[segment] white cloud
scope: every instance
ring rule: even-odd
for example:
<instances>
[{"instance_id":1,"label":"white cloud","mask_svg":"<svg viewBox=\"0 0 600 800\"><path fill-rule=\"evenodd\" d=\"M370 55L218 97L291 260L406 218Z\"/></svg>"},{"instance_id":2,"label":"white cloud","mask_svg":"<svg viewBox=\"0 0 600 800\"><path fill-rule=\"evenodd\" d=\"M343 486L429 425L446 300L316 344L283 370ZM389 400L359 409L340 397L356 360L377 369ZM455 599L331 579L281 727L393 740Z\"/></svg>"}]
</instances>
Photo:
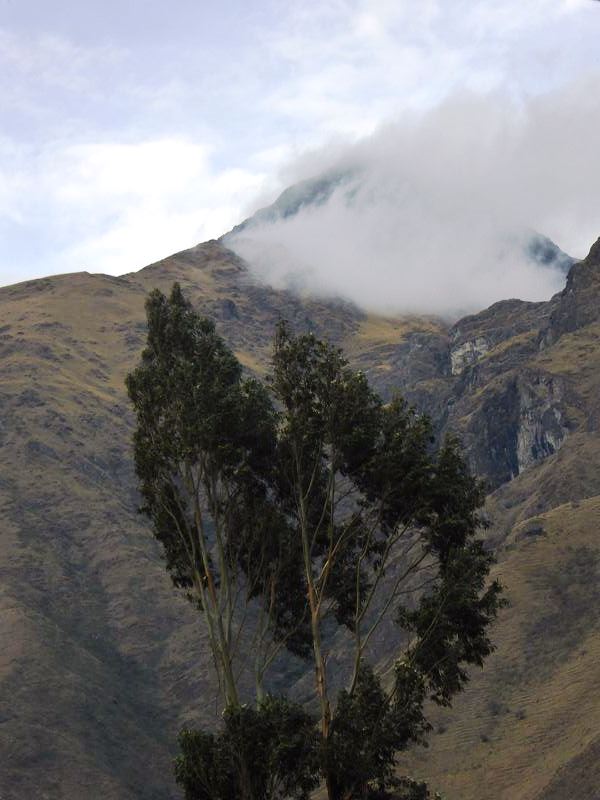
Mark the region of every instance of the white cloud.
<instances>
[{"instance_id":1,"label":"white cloud","mask_svg":"<svg viewBox=\"0 0 600 800\"><path fill-rule=\"evenodd\" d=\"M404 117L363 141L340 150L327 166L360 170L354 184L340 186L325 205L305 208L296 216L244 232L232 243L235 250L252 264L259 275L276 285L299 285L316 293L342 296L383 312L411 311L453 315L480 309L502 298L546 299L562 287L562 278L557 272L531 263L523 255L523 237L530 228L549 236L573 256L582 257L600 233L600 164L596 137L600 126L600 98L595 90L600 74L521 104L500 93L485 97L463 93L421 116ZM320 154L302 161L303 178L322 171L326 160Z\"/></svg>"},{"instance_id":2,"label":"white cloud","mask_svg":"<svg viewBox=\"0 0 600 800\"><path fill-rule=\"evenodd\" d=\"M95 201L100 196L112 196L131 195L142 197L155 198L156 194L171 196L179 191L184 183L204 176L208 170L208 149L205 145L174 139L130 143L103 143L69 146L60 153L61 163L55 165L55 175L50 176L53 181L63 178L56 190L58 199L64 201Z\"/></svg>"},{"instance_id":3,"label":"white cloud","mask_svg":"<svg viewBox=\"0 0 600 800\"><path fill-rule=\"evenodd\" d=\"M385 120L406 110L430 108L460 88L487 92L506 86L515 93L546 90L576 76L582 62L594 62L600 18L590 0L499 0L455 0L451 3L434 0L325 0L317 5L295 4L279 26L263 34L266 50L279 66L280 78L267 93L262 104L266 114L276 112L293 124L296 137L313 146L320 136L337 133L363 137Z\"/></svg>"},{"instance_id":4,"label":"white cloud","mask_svg":"<svg viewBox=\"0 0 600 800\"><path fill-rule=\"evenodd\" d=\"M117 0L92 0L78 7L61 0L32 12L31 4L13 2L0 29L0 223L3 246L0 265L3 281L68 269L127 270L205 237L218 235L242 218L256 191L272 191L282 163L330 140L332 150L346 151L348 144L373 133L385 120L435 107L464 88L485 93L502 90L518 100L560 86L596 62L600 27L600 4L586 0L355 0L328 0L304 5L290 0L228 1L223 7L183 0L180 14L174 15L158 2L148 4L141 21L133 8L117 13ZM307 171L294 162L281 172L289 181ZM329 153L304 159L309 166L331 161Z\"/></svg>"},{"instance_id":5,"label":"white cloud","mask_svg":"<svg viewBox=\"0 0 600 800\"><path fill-rule=\"evenodd\" d=\"M209 146L179 138L172 138L129 143L92 143L84 145L54 144L37 153L22 151L16 160L13 145L10 171L0 172L0 221L9 219L25 230L43 226L52 230L53 254L40 266L44 271L65 272L84 269L115 274L133 270L176 251L221 234L239 220L241 209L260 188L264 177L259 173L238 169L214 170ZM0 280L7 283L13 276L14 268L9 262Z\"/></svg>"},{"instance_id":6,"label":"white cloud","mask_svg":"<svg viewBox=\"0 0 600 800\"><path fill-rule=\"evenodd\" d=\"M97 80L98 72L106 73L110 68L118 68L127 58L127 52L110 44L82 47L63 37L50 33L28 37L18 36L8 30L0 28L0 85L2 89L2 106L10 110L11 105L33 111L36 98L45 106L54 92L66 91L71 93L92 92L99 89L104 93L110 87L98 85Z\"/></svg>"}]
</instances>

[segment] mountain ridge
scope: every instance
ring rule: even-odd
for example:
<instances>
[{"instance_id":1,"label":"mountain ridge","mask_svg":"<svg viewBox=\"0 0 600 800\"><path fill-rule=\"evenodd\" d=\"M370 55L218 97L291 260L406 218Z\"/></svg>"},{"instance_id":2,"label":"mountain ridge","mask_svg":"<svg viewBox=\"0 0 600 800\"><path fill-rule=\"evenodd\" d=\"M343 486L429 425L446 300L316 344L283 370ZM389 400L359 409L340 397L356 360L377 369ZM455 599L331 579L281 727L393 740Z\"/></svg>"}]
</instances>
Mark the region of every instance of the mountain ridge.
<instances>
[{"instance_id":1,"label":"mountain ridge","mask_svg":"<svg viewBox=\"0 0 600 800\"><path fill-rule=\"evenodd\" d=\"M217 241L205 243L119 278L79 273L31 281L0 289L0 355L3 376L0 393L1 626L6 647L0 656L0 762L0 792L5 798L82 796L112 800L177 796L169 766L178 727L214 719L214 685L200 621L169 583L155 542L135 512L138 504L130 450L132 423L123 384L143 345L145 333L143 305L148 290L178 282L194 304L213 319L246 368L259 375L267 370L272 332L279 316L336 342L387 398L400 386L409 399L438 420L437 434L453 429L463 437L472 464L493 489L488 502L489 539L499 550L498 574L506 581L514 609L499 623L497 652L439 726L428 752L411 751L402 762L446 792L449 800L556 799L565 786L587 799L583 770L591 770L600 708L584 699L595 686L600 633L595 615L600 483L600 239L585 260L571 268L565 289L545 304L506 300L452 325L427 317L397 318L369 314L348 303L303 297L257 284L241 259ZM569 675L576 676L575 689L562 701ZM555 704L538 702L551 691ZM558 732L563 724L566 744L562 749ZM550 673L539 669L549 659ZM525 718L516 717L525 702Z\"/></svg>"}]
</instances>

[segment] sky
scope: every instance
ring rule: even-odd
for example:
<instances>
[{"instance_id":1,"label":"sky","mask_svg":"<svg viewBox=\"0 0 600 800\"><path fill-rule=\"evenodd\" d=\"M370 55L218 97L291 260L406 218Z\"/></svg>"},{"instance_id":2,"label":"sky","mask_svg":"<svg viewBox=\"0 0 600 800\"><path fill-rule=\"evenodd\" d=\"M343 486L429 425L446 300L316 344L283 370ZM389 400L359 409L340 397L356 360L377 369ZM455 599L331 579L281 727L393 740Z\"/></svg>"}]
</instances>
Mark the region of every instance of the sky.
<instances>
[{"instance_id":1,"label":"sky","mask_svg":"<svg viewBox=\"0 0 600 800\"><path fill-rule=\"evenodd\" d=\"M332 260L348 259L352 241L337 255L332 238L342 239L361 219L362 257L374 253L383 282L417 261L427 239L427 263L439 265L456 244L456 262L472 251L463 284L497 237L512 236L519 225L540 228L573 256L581 257L600 231L599 195L581 188L584 182L600 186L595 131L600 130L600 3L590 0L385 0L255 1L157 0L0 0L0 284L77 270L122 274L225 232L259 206L271 202L286 185L339 163L369 165L361 200L343 220L336 197L303 231L269 233L267 245L282 239L289 258L317 277L310 285L329 293L352 284L351 299L365 294L355 263L326 275ZM466 305L493 300L508 272L505 263L484 292L475 292ZM537 276L528 275L521 288L517 273L509 288L531 296ZM297 248L307 231L315 237L315 254ZM395 193L405 198L409 187L416 187L419 204L398 203ZM418 286L406 307L428 304ZM493 238L481 230L493 227L488 217L498 218ZM386 305L374 292L367 301L375 307Z\"/></svg>"}]
</instances>

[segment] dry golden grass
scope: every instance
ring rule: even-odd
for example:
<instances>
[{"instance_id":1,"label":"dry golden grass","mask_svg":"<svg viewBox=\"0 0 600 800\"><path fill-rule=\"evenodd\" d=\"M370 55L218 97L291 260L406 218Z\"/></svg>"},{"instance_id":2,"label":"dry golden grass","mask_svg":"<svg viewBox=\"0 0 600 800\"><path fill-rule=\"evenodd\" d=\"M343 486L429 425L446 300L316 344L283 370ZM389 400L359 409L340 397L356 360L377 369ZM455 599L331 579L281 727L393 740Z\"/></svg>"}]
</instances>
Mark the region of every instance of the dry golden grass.
<instances>
[{"instance_id":1,"label":"dry golden grass","mask_svg":"<svg viewBox=\"0 0 600 800\"><path fill-rule=\"evenodd\" d=\"M538 333L537 329L532 331L527 331L513 336L502 341L495 346L491 348L482 356L482 360L496 359L501 355L512 349L521 345L533 342L537 339Z\"/></svg>"},{"instance_id":2,"label":"dry golden grass","mask_svg":"<svg viewBox=\"0 0 600 800\"><path fill-rule=\"evenodd\" d=\"M412 334L443 337L444 327L435 320L370 317L344 306L297 298L253 285L237 260L216 243L209 243L120 279L83 273L30 282L0 290L0 357L2 361L0 446L0 513L2 518L0 608L0 726L0 764L0 794L8 800L26 797L165 800L176 796L169 770L175 732L185 721L213 716L211 670L197 617L173 592L154 543L137 514L129 442L133 428L123 384L144 343L144 299L154 286L166 291L176 279L200 310L212 316L248 371L265 373L275 324L280 315L330 337L385 387L396 375L393 360ZM597 425L600 390L600 326L593 325L563 338L528 361L528 366L564 380L572 431L560 451L496 491L489 504L495 524L490 536L502 546L497 568L512 602L493 634L499 648L449 714L439 712L430 750L407 754L405 766L445 791L450 800L544 800L543 789L572 763L591 765L589 754L600 726L597 571L600 513L600 436ZM498 344L484 359L487 365L530 340L531 331ZM472 390L470 412L501 379ZM435 393L436 380L425 378L420 388Z\"/></svg>"},{"instance_id":3,"label":"dry golden grass","mask_svg":"<svg viewBox=\"0 0 600 800\"><path fill-rule=\"evenodd\" d=\"M138 514L130 447L132 422L123 381L137 360L145 340L144 300L153 287L167 292L176 279L199 309L216 319L218 330L226 337L247 369L262 374L268 362L275 324L281 315L322 332L329 327L339 345L350 338L362 318L358 312L314 301L303 303L288 295L252 285L232 255L213 242L122 278L82 273L29 282L0 290L0 339L2 419L0 423L0 573L0 632L2 644L0 659L0 794L4 800L82 798L93 800L165 800L176 796L171 767L177 730L187 722L215 719L214 688L202 626L190 606L176 595L165 572L159 549Z\"/></svg>"},{"instance_id":4,"label":"dry golden grass","mask_svg":"<svg viewBox=\"0 0 600 800\"><path fill-rule=\"evenodd\" d=\"M600 497L593 497L575 505L568 503L515 526L502 549L494 572L504 583L511 607L503 612L492 636L498 647L481 672L477 670L465 694L456 701L456 711L436 713L438 729L427 751L413 752L405 765L443 791L449 800L536 800L560 768L585 752L597 736L600 725L600 694L597 690L600 659L600 621L598 617L600 595Z\"/></svg>"},{"instance_id":5,"label":"dry golden grass","mask_svg":"<svg viewBox=\"0 0 600 800\"><path fill-rule=\"evenodd\" d=\"M425 332L429 333L443 331L446 326L432 318L416 316L410 316L400 319L391 317L384 317L376 315L370 315L362 321L355 335L355 346L360 347L363 340L374 344L396 344L404 340L408 334L416 332Z\"/></svg>"}]
</instances>

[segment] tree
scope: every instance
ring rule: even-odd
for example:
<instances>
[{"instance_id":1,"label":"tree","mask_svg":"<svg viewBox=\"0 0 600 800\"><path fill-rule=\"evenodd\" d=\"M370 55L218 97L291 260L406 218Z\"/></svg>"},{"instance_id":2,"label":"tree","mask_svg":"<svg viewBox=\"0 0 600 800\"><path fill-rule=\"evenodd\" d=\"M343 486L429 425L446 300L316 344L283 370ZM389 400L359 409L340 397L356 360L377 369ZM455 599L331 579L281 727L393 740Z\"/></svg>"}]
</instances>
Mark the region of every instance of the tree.
<instances>
[{"instance_id":1,"label":"tree","mask_svg":"<svg viewBox=\"0 0 600 800\"><path fill-rule=\"evenodd\" d=\"M175 764L176 778L186 793L186 800L231 800L236 797L251 800L284 799L307 800L318 784L317 737L313 718L298 705L280 698L268 698L259 702L257 709L247 705L225 709L223 730L218 734L187 730L182 731L179 738L181 753Z\"/></svg>"},{"instance_id":2,"label":"tree","mask_svg":"<svg viewBox=\"0 0 600 800\"><path fill-rule=\"evenodd\" d=\"M176 587L187 589L188 598L204 613L216 672L226 706L238 706L241 702L236 661L248 621L248 610L257 594L264 598L253 631L254 664L257 696L262 699L264 673L284 640L292 647L299 625L288 602L284 608L280 602L283 578L291 586L301 577L294 574L294 543L282 517L268 497L276 446L276 416L266 388L255 380L243 377L239 362L216 333L213 323L194 312L176 283L168 299L156 289L147 300L148 339L139 365L127 378L127 389L138 419L134 437L134 458L143 501L142 511L151 519L155 536L163 544L167 568Z\"/></svg>"},{"instance_id":3,"label":"tree","mask_svg":"<svg viewBox=\"0 0 600 800\"><path fill-rule=\"evenodd\" d=\"M470 475L457 441L449 437L437 452L432 446L431 423L397 398L384 405L362 373L352 370L340 351L310 334L296 336L282 323L276 336L271 387L281 411L277 447L277 498L302 546L302 567L309 609L323 752L322 769L330 800L363 796L388 784L396 753L412 741L421 741L429 728L423 711L426 698L447 706L468 680L467 665L480 665L492 649L487 630L502 604L500 584L486 584L493 559L478 535L482 524L478 511L484 497L484 487ZM332 644L349 653L348 663L336 666L343 688L334 710L327 663ZM398 630L391 653L372 647L378 631L393 622ZM347 633L345 648L340 647L339 633L331 637L332 620Z\"/></svg>"},{"instance_id":4,"label":"tree","mask_svg":"<svg viewBox=\"0 0 600 800\"><path fill-rule=\"evenodd\" d=\"M503 602L499 584L488 580L493 559L480 538L483 486L471 476L456 440L449 438L436 449L430 422L398 397L385 404L369 386L365 376L351 368L341 351L309 333L295 336L284 322L277 329L269 386L243 377L241 367L208 321L195 314L176 285L169 300L155 291L147 303L149 335L141 363L127 380L136 413L135 456L143 497L175 584L186 588L203 611L226 708L224 738L186 738L179 774L190 800L205 797L190 784L195 752L208 771L232 757L230 722L235 719L252 730L265 722L264 674L282 647L313 660L315 702L308 705L319 717L318 765L330 800L383 796L395 785L394 770L397 754L412 742L423 742L430 728L424 711L427 700L447 706L468 680L467 666L480 665L493 648L487 631ZM245 632L255 640L256 716L239 713L241 700L235 667L236 647ZM240 779L244 798L274 797ZM427 790L405 781L401 791L417 796Z\"/></svg>"}]
</instances>

